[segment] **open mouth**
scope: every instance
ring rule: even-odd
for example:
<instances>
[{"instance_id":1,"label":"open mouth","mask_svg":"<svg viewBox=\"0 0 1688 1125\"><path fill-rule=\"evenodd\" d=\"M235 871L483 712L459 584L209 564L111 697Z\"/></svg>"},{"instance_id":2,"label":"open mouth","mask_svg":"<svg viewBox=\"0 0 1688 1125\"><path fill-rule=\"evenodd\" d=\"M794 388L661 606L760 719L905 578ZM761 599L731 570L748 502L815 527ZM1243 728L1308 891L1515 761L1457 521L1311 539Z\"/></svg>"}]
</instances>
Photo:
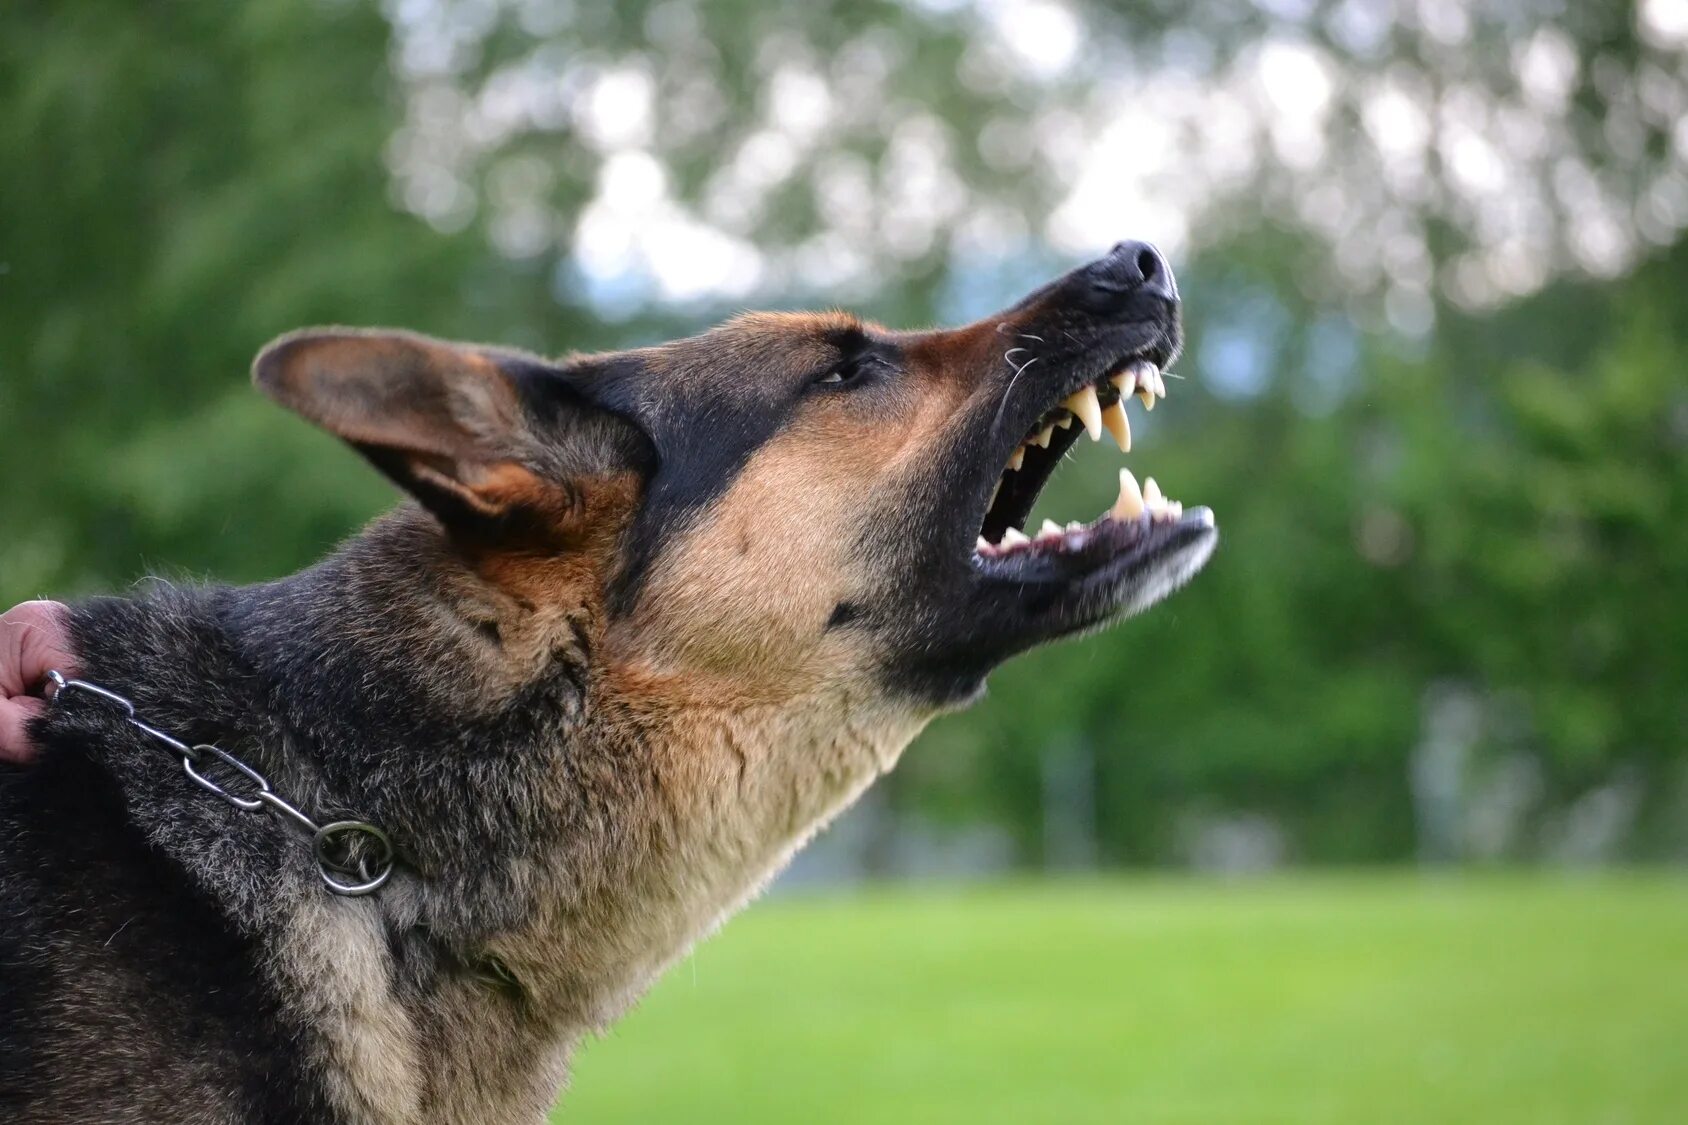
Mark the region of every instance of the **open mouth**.
<instances>
[{"instance_id":1,"label":"open mouth","mask_svg":"<svg viewBox=\"0 0 1688 1125\"><path fill-rule=\"evenodd\" d=\"M974 565L992 575L1031 580L1067 576L1139 551L1152 552L1158 540L1174 538L1180 530L1213 528L1214 518L1209 508L1197 507L1186 513L1182 504L1165 496L1152 476L1140 483L1127 467L1120 470L1118 496L1111 508L1088 523L1070 522L1063 526L1047 519L1035 534L1028 534L1024 526L1040 493L1081 433L1098 442L1107 433L1124 453L1132 449L1128 406L1135 398L1146 412L1166 395L1165 375L1154 359L1140 353L1118 361L1101 376L1083 383L1045 411L1011 453L986 508L973 554Z\"/></svg>"},{"instance_id":2,"label":"open mouth","mask_svg":"<svg viewBox=\"0 0 1688 1125\"><path fill-rule=\"evenodd\" d=\"M1087 524L1046 522L1034 532L1025 526L1042 491L1081 433L1098 442L1109 434L1123 453L1132 449L1132 413L1151 409L1167 395L1169 366L1182 347L1181 303L1170 267L1148 243L1121 242L1103 257L1069 272L995 315L921 345L953 346L966 363L952 369L967 382L966 410L952 411L941 456L917 462L919 512L932 515L938 535L918 538L899 525L897 542L920 567L899 572L903 612L896 621L904 653L896 670L899 683L920 684L946 701L973 698L991 669L1018 652L1112 624L1145 611L1187 584L1211 559L1220 538L1212 512L1203 507L1184 508L1149 478L1120 472L1117 499Z\"/></svg>"}]
</instances>

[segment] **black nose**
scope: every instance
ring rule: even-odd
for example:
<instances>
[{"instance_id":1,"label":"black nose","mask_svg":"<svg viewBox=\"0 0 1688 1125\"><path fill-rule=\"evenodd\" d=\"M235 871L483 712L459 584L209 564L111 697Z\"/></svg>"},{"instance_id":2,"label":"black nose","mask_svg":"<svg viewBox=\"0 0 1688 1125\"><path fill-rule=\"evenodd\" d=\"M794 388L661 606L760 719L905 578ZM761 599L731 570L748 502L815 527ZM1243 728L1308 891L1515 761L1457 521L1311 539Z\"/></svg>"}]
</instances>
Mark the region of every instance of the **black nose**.
<instances>
[{"instance_id":1,"label":"black nose","mask_svg":"<svg viewBox=\"0 0 1688 1125\"><path fill-rule=\"evenodd\" d=\"M1171 301L1178 300L1176 281L1168 264L1153 245L1139 241L1125 241L1115 245L1109 254L1092 266L1092 282L1101 289L1117 292L1145 291Z\"/></svg>"}]
</instances>

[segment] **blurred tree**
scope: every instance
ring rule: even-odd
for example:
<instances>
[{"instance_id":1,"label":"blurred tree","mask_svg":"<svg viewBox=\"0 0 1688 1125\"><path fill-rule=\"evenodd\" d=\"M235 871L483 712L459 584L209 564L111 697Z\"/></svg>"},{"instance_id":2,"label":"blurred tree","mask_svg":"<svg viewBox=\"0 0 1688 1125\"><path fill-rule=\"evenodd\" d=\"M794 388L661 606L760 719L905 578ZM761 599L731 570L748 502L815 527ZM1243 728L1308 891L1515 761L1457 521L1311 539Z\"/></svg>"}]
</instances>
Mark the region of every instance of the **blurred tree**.
<instances>
[{"instance_id":1,"label":"blurred tree","mask_svg":"<svg viewBox=\"0 0 1688 1125\"><path fill-rule=\"evenodd\" d=\"M999 674L985 708L939 724L896 775L885 805L903 815L1001 821L1034 859L1047 840L1044 747L1084 764L1104 859L1131 863L1189 858L1215 825L1276 824L1291 855L1328 861L1409 857L1416 832L1408 779L1427 691L1450 680L1482 701L1481 753L1526 759L1542 779L1503 854L1542 854L1589 796L1638 785L1634 855L1688 847L1672 827L1688 806L1684 539L1688 253L1688 32L1660 0L1608 5L1280 0L1256 6L1030 0L772 4L741 0L445 0L51 5L24 1L0 12L0 601L110 587L156 565L249 580L303 564L391 497L356 457L251 395L242 372L263 340L304 323L386 323L555 351L627 344L700 326L736 303L850 303L900 325L981 315L1119 234L1148 233L1177 251L1192 324L1186 382L1141 426L1131 465L1218 512L1225 544L1195 588L1138 623L1030 657ZM1062 521L1104 508L1116 459L1085 448L1043 506Z\"/></svg>"},{"instance_id":2,"label":"blurred tree","mask_svg":"<svg viewBox=\"0 0 1688 1125\"><path fill-rule=\"evenodd\" d=\"M1497 694L1515 714L1505 738L1539 756L1551 807L1613 779L1615 765L1646 781L1650 830L1637 845L1655 853L1669 841L1688 731L1688 418L1688 306L1680 295L1688 267L1688 247L1681 246L1617 285L1568 284L1496 316L1452 323L1441 340L1445 360L1430 372L1387 371L1379 392L1402 456L1390 486L1416 545L1405 591L1442 663L1426 671L1466 675ZM1467 389L1479 371L1486 386L1474 397Z\"/></svg>"},{"instance_id":3,"label":"blurred tree","mask_svg":"<svg viewBox=\"0 0 1688 1125\"><path fill-rule=\"evenodd\" d=\"M258 402L242 377L258 344L283 330L316 320L396 321L448 331L463 326L464 278L481 251L468 239L448 240L389 207L379 152L392 120L383 66L387 27L373 12L351 5L261 3L244 6L91 4L11 6L0 20L0 163L9 170L0 209L0 365L0 414L5 430L0 522L7 530L1 588L9 598L49 590L66 593L131 577L144 559L193 565L231 577L255 577L306 560L380 503L384 491L364 475L345 472L330 444Z\"/></svg>"},{"instance_id":4,"label":"blurred tree","mask_svg":"<svg viewBox=\"0 0 1688 1125\"><path fill-rule=\"evenodd\" d=\"M1440 682L1468 683L1485 707L1484 752L1522 757L1542 782L1501 854L1520 859L1555 852L1575 802L1621 783L1637 788L1634 829L1613 842L1621 855L1682 855L1680 820L1688 790L1688 381L1688 316L1682 302L1688 247L1679 247L1620 283L1563 282L1494 316L1449 316L1410 356L1381 339L1356 361L1365 381L1334 405L1312 411L1277 390L1241 400L1207 399L1202 384L1179 384L1144 441L1144 458L1175 495L1211 504L1219 514L1222 548L1193 589L1154 613L1084 643L1044 651L996 676L992 707L949 721L932 736L943 748L910 758L910 777L943 809L957 768L945 755L966 756L987 780L973 793L1015 826L1029 855L1040 839L1035 747L1083 740L1100 756L1107 849L1114 860L1177 860L1192 821L1263 812L1285 826L1295 855L1367 861L1410 855L1414 828L1407 784L1423 695ZM1043 505L1059 520L1103 506L1105 470L1071 469ZM1309 320L1269 356L1286 390L1308 374L1318 322ZM1235 268L1188 282L1186 291L1216 294L1239 281Z\"/></svg>"}]
</instances>

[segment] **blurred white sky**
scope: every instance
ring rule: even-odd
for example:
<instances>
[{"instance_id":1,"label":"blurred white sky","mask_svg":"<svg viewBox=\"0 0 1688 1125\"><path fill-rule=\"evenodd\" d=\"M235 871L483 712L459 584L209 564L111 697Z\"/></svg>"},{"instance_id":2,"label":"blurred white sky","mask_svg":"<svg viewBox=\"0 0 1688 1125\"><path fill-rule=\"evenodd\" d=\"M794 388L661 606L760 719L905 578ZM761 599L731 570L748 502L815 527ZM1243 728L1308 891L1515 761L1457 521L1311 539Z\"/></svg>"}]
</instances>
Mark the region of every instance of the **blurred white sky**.
<instances>
[{"instance_id":1,"label":"blurred white sky","mask_svg":"<svg viewBox=\"0 0 1688 1125\"><path fill-rule=\"evenodd\" d=\"M389 0L408 115L388 153L401 203L443 228L460 227L482 211L500 251L515 258L554 254L593 300L612 311L648 301L737 300L798 288L849 299L886 259L917 259L946 237L969 260L1011 259L1037 243L1074 258L1126 236L1152 239L1175 258L1224 231L1225 204L1257 192L1268 215L1315 233L1330 250L1331 284L1383 296L1389 322L1408 333L1427 327L1433 288L1467 306L1484 307L1536 289L1561 268L1612 275L1688 224L1688 0L1640 0L1635 19L1649 55L1633 67L1612 57L1579 58L1551 0L1257 0L1267 28L1224 59L1194 34L1174 33L1143 51L1103 34L1068 0L907 0L916 17L963 23L970 40L953 81L977 92L1012 82L1019 111L992 118L972 137L896 94L900 50L893 34L869 29L825 56L791 34L770 32L757 57L754 119L720 152L695 200L681 202L661 156L669 146L720 130L730 110L714 80L716 59L689 0L667 0L651 10L642 47L611 54L580 46L569 0ZM787 246L760 237L771 198L804 177L819 207L820 229ZM961 175L963 145L1006 180L1034 171L1054 184L1054 206L1038 214ZM584 152L596 164L594 198L564 213L550 199L557 166ZM488 74L467 77L489 30L513 18L532 47ZM883 136L886 154L877 168L833 144L838 135ZM1464 249L1433 262L1427 229L1438 220L1462 233ZM1425 61L1417 67L1382 61L1386 43L1407 32ZM1572 94L1585 78L1603 95L1605 118L1579 116ZM1669 139L1662 157L1646 141L1662 131Z\"/></svg>"}]
</instances>

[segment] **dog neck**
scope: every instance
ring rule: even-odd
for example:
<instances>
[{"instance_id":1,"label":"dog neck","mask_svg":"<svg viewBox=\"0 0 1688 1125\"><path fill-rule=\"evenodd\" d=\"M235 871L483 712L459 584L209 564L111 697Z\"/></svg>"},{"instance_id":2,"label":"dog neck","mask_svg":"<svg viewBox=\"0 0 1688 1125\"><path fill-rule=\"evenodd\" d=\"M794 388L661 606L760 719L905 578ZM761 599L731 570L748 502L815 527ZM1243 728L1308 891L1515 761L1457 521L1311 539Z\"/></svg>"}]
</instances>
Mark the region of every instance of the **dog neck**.
<instances>
[{"instance_id":1,"label":"dog neck","mask_svg":"<svg viewBox=\"0 0 1688 1125\"><path fill-rule=\"evenodd\" d=\"M325 563L285 581L236 593L227 616L242 654L254 664L293 756L271 767L389 829L407 864L378 898L354 904L317 894L289 919L278 965L308 990L328 972L357 1004L320 1016L324 1059L349 1105L377 1120L535 1120L554 1099L573 1042L617 1017L664 969L757 892L806 840L893 763L926 718L884 702L866 684L808 679L784 692L768 692L654 667L609 642L601 604L589 596L538 606L485 581L453 551L427 517L409 509L379 522Z\"/></svg>"}]
</instances>

